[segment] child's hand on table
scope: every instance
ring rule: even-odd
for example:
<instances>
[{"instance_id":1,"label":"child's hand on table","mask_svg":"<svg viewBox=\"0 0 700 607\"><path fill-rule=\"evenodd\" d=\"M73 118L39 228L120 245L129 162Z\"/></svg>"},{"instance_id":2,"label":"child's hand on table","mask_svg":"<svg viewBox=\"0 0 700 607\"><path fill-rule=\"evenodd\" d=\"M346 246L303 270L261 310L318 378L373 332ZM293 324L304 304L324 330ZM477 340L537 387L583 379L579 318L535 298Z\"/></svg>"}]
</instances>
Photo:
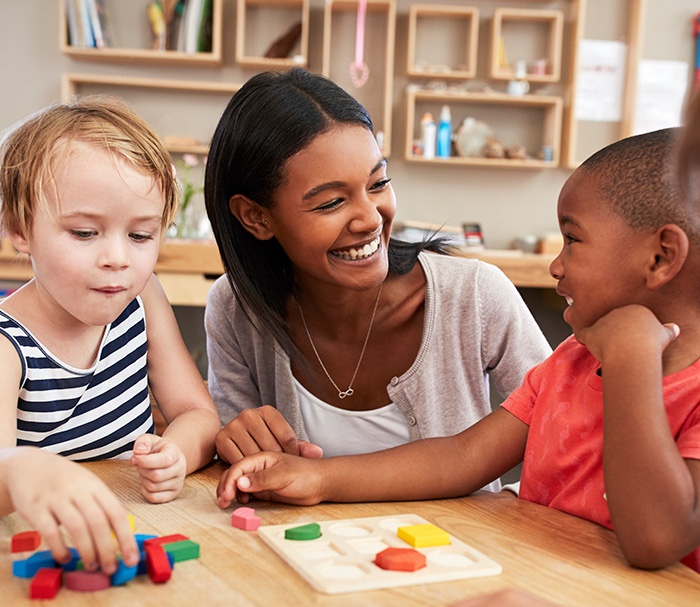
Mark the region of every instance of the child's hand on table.
<instances>
[{"instance_id":1,"label":"child's hand on table","mask_svg":"<svg viewBox=\"0 0 700 607\"><path fill-rule=\"evenodd\" d=\"M20 447L0 450L0 486L6 488L12 506L43 538L55 559L62 563L68 562L72 556L65 542L61 526L67 531L84 564L86 570L93 571L99 568L107 574L115 573L117 566L117 547L112 536L113 531L126 566L135 566L139 561L139 552L126 512L116 497L99 478L76 462L34 447Z\"/></svg>"},{"instance_id":2,"label":"child's hand on table","mask_svg":"<svg viewBox=\"0 0 700 607\"><path fill-rule=\"evenodd\" d=\"M249 493L261 499L300 505L313 505L322 501L321 495L322 477L320 468L325 460L304 458L281 453L262 452L247 457L234 464L222 474L217 490L218 503L221 508L227 508L235 497L241 504L249 501Z\"/></svg>"},{"instance_id":3,"label":"child's hand on table","mask_svg":"<svg viewBox=\"0 0 700 607\"><path fill-rule=\"evenodd\" d=\"M179 447L167 439L151 434L145 434L138 437L134 443L133 454L130 461L137 468L141 481L141 490L144 497L151 503L163 503L176 499L183 487L186 474L186 459Z\"/></svg>"}]
</instances>

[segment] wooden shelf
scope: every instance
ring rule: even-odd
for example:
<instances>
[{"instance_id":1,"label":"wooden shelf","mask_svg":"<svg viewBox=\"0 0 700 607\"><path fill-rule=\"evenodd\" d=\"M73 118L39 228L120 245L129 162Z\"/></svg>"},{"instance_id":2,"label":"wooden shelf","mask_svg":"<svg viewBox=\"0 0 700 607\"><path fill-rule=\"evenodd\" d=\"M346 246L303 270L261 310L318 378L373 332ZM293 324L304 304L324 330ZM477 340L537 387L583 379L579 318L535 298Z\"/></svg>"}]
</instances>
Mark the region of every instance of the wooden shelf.
<instances>
[{"instance_id":1,"label":"wooden shelf","mask_svg":"<svg viewBox=\"0 0 700 607\"><path fill-rule=\"evenodd\" d=\"M238 0L237 5L236 42L236 60L240 65L264 70L289 68L296 65L306 67L308 62L309 19L310 7L309 0ZM300 24L299 38L290 51L291 56L274 58L263 56L272 43L287 32L296 22Z\"/></svg>"},{"instance_id":2,"label":"wooden shelf","mask_svg":"<svg viewBox=\"0 0 700 607\"><path fill-rule=\"evenodd\" d=\"M113 93L120 88L147 90L163 92L202 93L206 95L215 94L226 94L222 101L221 112L232 94L240 88L240 84L220 82L210 82L198 80L182 80L145 78L94 74L64 74L62 81L62 98L66 101L80 92L85 87L96 86ZM157 126L157 117L147 117L144 112L140 112L156 130L160 131L161 137L171 153L190 153L204 155L208 153L209 144L193 137L171 133L163 133L163 128ZM207 132L209 137L214 130L213 126ZM168 143L171 136L175 143Z\"/></svg>"},{"instance_id":3,"label":"wooden shelf","mask_svg":"<svg viewBox=\"0 0 700 607\"><path fill-rule=\"evenodd\" d=\"M479 23L479 12L477 8L458 6L411 4L409 14L407 68L407 76L414 77L453 79L469 79L474 77L476 73ZM433 28L439 28L441 36L440 43L436 44L427 36L422 35L423 30L429 25Z\"/></svg>"},{"instance_id":4,"label":"wooden shelf","mask_svg":"<svg viewBox=\"0 0 700 607\"><path fill-rule=\"evenodd\" d=\"M437 91L409 88L407 95L407 138L405 156L406 161L436 165L470 166L512 168L553 168L558 166L562 116L562 99L556 96L528 95L516 97L502 93L482 93L451 91ZM513 136L528 136L522 129L533 131L539 139L535 141L518 141L527 148L531 155L545 146L552 147L552 161L542 160L535 157L519 160L452 156L445 158L426 159L413 153L413 141L420 130L419 118L423 111L416 111L417 105L437 116L437 108L444 103L450 106L454 125L461 124L464 118L471 117L482 120L485 113L490 113L487 122L494 127L494 136L504 141L506 137L502 134L507 121L515 130L506 144L514 143ZM521 114L534 112L530 120L522 120ZM534 124L538 119L540 126ZM499 118L502 122L495 124Z\"/></svg>"},{"instance_id":5,"label":"wooden shelf","mask_svg":"<svg viewBox=\"0 0 700 607\"><path fill-rule=\"evenodd\" d=\"M545 60L544 73L533 73L528 69L527 80L532 83L551 83L560 81L564 15L561 11L508 8L501 7L495 10L492 20L490 61L489 66L489 78L496 80L510 80L515 78L514 67L518 60L531 64L538 60ZM527 45L511 46L509 29L517 29L519 39L532 38ZM538 31L532 37L523 35L529 26L545 30L545 35ZM508 66L504 66L503 52L507 52Z\"/></svg>"},{"instance_id":6,"label":"wooden shelf","mask_svg":"<svg viewBox=\"0 0 700 607\"><path fill-rule=\"evenodd\" d=\"M191 53L173 50L155 50L147 48L128 48L116 47L90 48L71 45L69 40L65 0L58 0L59 8L59 44L61 52L74 59L78 60L100 62L171 65L216 66L222 63L223 0L212 0L212 51ZM124 0L107 2L110 19L110 28L113 24L116 10L127 10L124 6ZM145 1L139 5L141 18L146 20Z\"/></svg>"}]
</instances>

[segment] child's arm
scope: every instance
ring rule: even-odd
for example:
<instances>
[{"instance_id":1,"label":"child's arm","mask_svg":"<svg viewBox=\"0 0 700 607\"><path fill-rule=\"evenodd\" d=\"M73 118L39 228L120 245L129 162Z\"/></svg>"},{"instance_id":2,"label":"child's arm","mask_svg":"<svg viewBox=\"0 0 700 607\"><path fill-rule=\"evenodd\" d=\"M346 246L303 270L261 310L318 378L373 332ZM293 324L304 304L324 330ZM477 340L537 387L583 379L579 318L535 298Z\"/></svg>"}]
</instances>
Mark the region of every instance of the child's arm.
<instances>
[{"instance_id":1,"label":"child's arm","mask_svg":"<svg viewBox=\"0 0 700 607\"><path fill-rule=\"evenodd\" d=\"M142 482L142 490L148 501L163 502L174 499L182 489L185 475L199 469L213 458L215 451L215 437L221 426L214 405L203 381L183 341L171 307L157 279L154 275L141 295L146 311L148 346L148 371L150 387L168 425L162 437L143 435L135 442L132 462L138 467Z\"/></svg>"},{"instance_id":2,"label":"child's arm","mask_svg":"<svg viewBox=\"0 0 700 607\"><path fill-rule=\"evenodd\" d=\"M22 365L17 351L10 341L4 335L0 335L0 448L15 447L17 440L17 406L18 394L22 373Z\"/></svg>"},{"instance_id":3,"label":"child's arm","mask_svg":"<svg viewBox=\"0 0 700 607\"><path fill-rule=\"evenodd\" d=\"M115 573L117 566L117 547L112 538L113 530L126 566L135 566L139 560L139 552L125 511L115 496L100 479L77 463L34 447L0 448L0 516L16 511L44 538L56 561L65 562L72 558L64 541L60 526L67 530L87 569L95 570L99 567L107 574Z\"/></svg>"},{"instance_id":4,"label":"child's arm","mask_svg":"<svg viewBox=\"0 0 700 607\"><path fill-rule=\"evenodd\" d=\"M503 408L499 409L456 436L421 440L383 451L368 454L320 459L301 458L286 454L265 452L244 458L223 474L217 491L220 507L227 508L238 492L253 494L259 498L309 506L324 501L345 502L415 500L466 495L493 481L522 461L529 427Z\"/></svg>"},{"instance_id":5,"label":"child's arm","mask_svg":"<svg viewBox=\"0 0 700 607\"><path fill-rule=\"evenodd\" d=\"M627 306L611 312L581 334L580 339L602 363L604 411L604 445L603 454L606 495L613 525L625 556L632 565L645 568L663 567L687 555L700 544L700 461L682 459L669 428L664 403L662 388L663 371L662 356L666 348L677 336L677 327L662 325L649 310L641 306Z\"/></svg>"}]
</instances>

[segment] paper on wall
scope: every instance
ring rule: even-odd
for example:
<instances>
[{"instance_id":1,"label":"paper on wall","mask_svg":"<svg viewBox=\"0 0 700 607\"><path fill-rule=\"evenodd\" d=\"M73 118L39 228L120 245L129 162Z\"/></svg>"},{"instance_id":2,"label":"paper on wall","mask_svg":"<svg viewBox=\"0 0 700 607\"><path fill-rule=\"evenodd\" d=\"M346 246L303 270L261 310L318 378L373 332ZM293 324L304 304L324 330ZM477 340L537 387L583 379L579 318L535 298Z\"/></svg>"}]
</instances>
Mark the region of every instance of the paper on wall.
<instances>
[{"instance_id":1,"label":"paper on wall","mask_svg":"<svg viewBox=\"0 0 700 607\"><path fill-rule=\"evenodd\" d=\"M582 121L619 122L622 118L622 105L627 47L623 42L602 40L582 40L579 47L578 67L575 103L575 119Z\"/></svg>"},{"instance_id":2,"label":"paper on wall","mask_svg":"<svg viewBox=\"0 0 700 607\"><path fill-rule=\"evenodd\" d=\"M683 105L689 82L689 66L687 62L663 60L641 60L638 69L637 98L634 123L634 135L664 128L680 126L682 118Z\"/></svg>"}]
</instances>

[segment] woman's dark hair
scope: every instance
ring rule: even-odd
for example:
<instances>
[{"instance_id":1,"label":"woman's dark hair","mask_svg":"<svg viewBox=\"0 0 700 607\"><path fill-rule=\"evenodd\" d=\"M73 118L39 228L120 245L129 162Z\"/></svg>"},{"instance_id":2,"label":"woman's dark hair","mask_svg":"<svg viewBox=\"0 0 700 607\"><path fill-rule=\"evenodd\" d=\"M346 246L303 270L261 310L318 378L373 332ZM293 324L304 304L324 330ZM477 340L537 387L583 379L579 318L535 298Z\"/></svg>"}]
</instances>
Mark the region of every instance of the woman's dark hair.
<instances>
[{"instance_id":1,"label":"woman's dark hair","mask_svg":"<svg viewBox=\"0 0 700 607\"><path fill-rule=\"evenodd\" d=\"M340 87L325 77L311 73L301 68L293 68L285 72L264 72L249 79L232 97L223 113L214 133L206 165L204 187L206 209L228 278L234 293L246 311L250 310L290 355L296 351L286 331L286 298L294 289L292 268L289 258L276 239L260 240L247 231L229 209L229 201L235 195L243 195L265 208L272 208L275 192L282 183L287 160L310 144L313 139L338 124L357 124L372 131L372 122L364 107ZM424 249L443 251L442 242L401 243L392 239L389 248L389 271L401 274L408 272L415 264L419 252Z\"/></svg>"}]
</instances>

